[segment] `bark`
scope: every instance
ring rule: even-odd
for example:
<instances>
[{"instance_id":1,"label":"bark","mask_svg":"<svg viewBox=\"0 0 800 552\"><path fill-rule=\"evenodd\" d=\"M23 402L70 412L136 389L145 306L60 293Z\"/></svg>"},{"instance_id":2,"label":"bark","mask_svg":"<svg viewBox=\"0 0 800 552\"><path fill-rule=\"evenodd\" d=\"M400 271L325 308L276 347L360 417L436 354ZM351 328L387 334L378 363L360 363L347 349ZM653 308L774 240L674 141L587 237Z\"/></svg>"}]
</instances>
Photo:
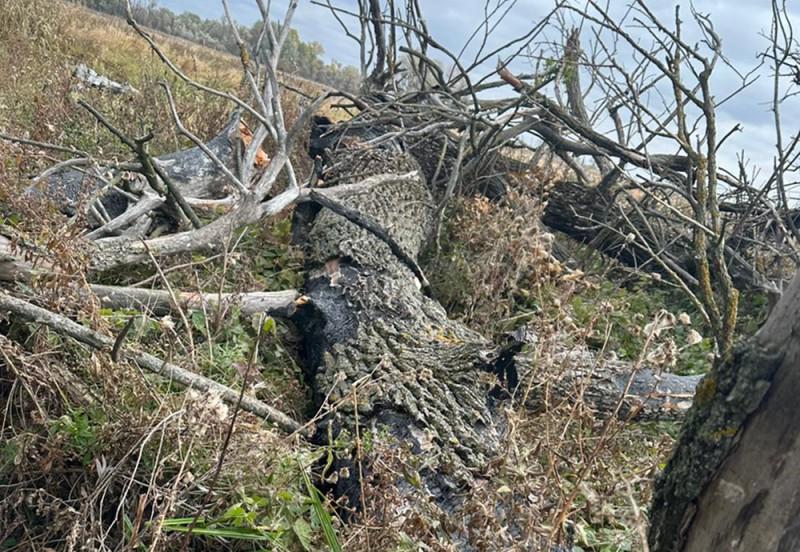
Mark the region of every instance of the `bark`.
<instances>
[{"instance_id":1,"label":"bark","mask_svg":"<svg viewBox=\"0 0 800 552\"><path fill-rule=\"evenodd\" d=\"M653 252L660 253L663 260L668 263L669 267L690 282L694 281L694 262L690 254L691 243L680 228L660 228L665 222L652 219L647 221L630 206L626 209L607 191L573 182L561 182L551 189L542 219L543 223L552 229L557 230L580 242L585 243L607 256L617 260L627 266L665 275L666 271L663 266L653 260Z\"/></svg>"},{"instance_id":2,"label":"bark","mask_svg":"<svg viewBox=\"0 0 800 552\"><path fill-rule=\"evenodd\" d=\"M397 141L381 141L377 147L398 152L407 151L418 163L435 199L439 201L443 199L449 179L458 158L458 138L445 131L430 132L417 136L403 136L403 147L399 146ZM351 124L335 124L327 117L318 116L313 119L309 144L309 153L312 159L319 157L327 167L322 176L327 181L335 180L339 170L331 156L332 151L372 141L380 141L382 136L389 133L402 134L402 128L384 123L369 124L369 120L358 120ZM472 171L478 175L462 183L465 187L462 192L468 194L480 194L494 200L503 196L507 191L506 172L524 172L530 168L530 164L507 157L498 152L484 153L480 156L481 166ZM472 166L473 157L469 154L462 164L461 169ZM423 125L419 118L404 122L406 124ZM357 167L348 167L352 172Z\"/></svg>"},{"instance_id":3,"label":"bark","mask_svg":"<svg viewBox=\"0 0 800 552\"><path fill-rule=\"evenodd\" d=\"M421 483L427 496L446 509L457 507L459 492L465 490L499 451L506 422L496 401L515 392L519 382L525 381L532 367L524 358L504 358L485 337L448 317L442 306L422 292L422 285L409 266L394 254L386 241L328 209L309 210L295 218L296 236L303 236L307 268L304 294L310 300L299 308L293 319L303 339L302 358L317 406L334 405L317 425L316 438L321 443L355 436L372 428L382 428L421 458ZM411 258L418 257L434 224L435 207L423 172L408 154L374 149L337 152L338 182L346 186L358 177L347 178L348 167L358 167L352 175L389 174L370 186L351 186L352 192L337 194L338 202L364 214L387 231ZM696 379L666 376L660 380L651 370L638 371L623 363L600 363L589 354L564 354L564 370L554 391L568 401L582 387L589 402L605 415L675 418L686 408ZM354 466L361 459L357 446L352 449L337 448L339 456L325 474L347 466L350 477L340 477L332 486L336 495L347 496L350 506L360 507L362 483ZM542 408L542 396L528 396L530 407ZM501 381L507 388L505 394L496 392ZM367 459L358 468L367 469Z\"/></svg>"},{"instance_id":4,"label":"bark","mask_svg":"<svg viewBox=\"0 0 800 552\"><path fill-rule=\"evenodd\" d=\"M725 550L732 551L773 550L784 552L799 549L800 537L797 521L800 510L800 430L797 397L800 392L800 338L800 275L797 275L764 325L754 337L739 345L729 360L719 363L699 384L694 404L688 415L676 448L656 486L651 516L650 543L654 552Z\"/></svg>"},{"instance_id":5,"label":"bark","mask_svg":"<svg viewBox=\"0 0 800 552\"><path fill-rule=\"evenodd\" d=\"M357 417L365 428L373 421L387 427L394 436L436 459L423 475L435 497L469 482L473 474L495 453L503 424L497 425L486 398L491 382L481 368L479 352L491 346L483 337L448 318L442 306L421 293L421 284L406 264L399 261L384 241L325 208L316 215L306 234L307 276L304 293L311 301L299 308L295 320L304 337L303 358L318 406L327 397L328 403L339 403L338 409L321 424L319 435L325 438L329 425L354 437ZM363 167L364 151L347 154L340 162L381 173L404 174L416 169L412 177L383 180L378 186L339 198L342 203L363 213L386 229L408 254L416 258L426 242L434 214L431 195L415 161L406 155L371 149L372 167ZM337 482L337 494L348 495L352 505L359 505L357 480Z\"/></svg>"},{"instance_id":6,"label":"bark","mask_svg":"<svg viewBox=\"0 0 800 552\"><path fill-rule=\"evenodd\" d=\"M560 401L580 399L594 410L598 418L617 417L627 420L644 421L677 420L682 418L691 405L695 389L702 376L684 376L666 373L648 366L621 361L607 361L599 359L590 351L577 349L563 352L555 357L556 364L550 368L552 381L549 386L551 400ZM536 411L545 406L542 389L527 398L526 406ZM524 373L534 368L525 366L524 358L520 361L523 381L532 381ZM521 395L524 388L516 393Z\"/></svg>"},{"instance_id":7,"label":"bark","mask_svg":"<svg viewBox=\"0 0 800 552\"><path fill-rule=\"evenodd\" d=\"M20 258L17 254L10 239L4 236L0 235L0 280L5 282L28 281L34 273L36 269L33 264Z\"/></svg>"}]
</instances>

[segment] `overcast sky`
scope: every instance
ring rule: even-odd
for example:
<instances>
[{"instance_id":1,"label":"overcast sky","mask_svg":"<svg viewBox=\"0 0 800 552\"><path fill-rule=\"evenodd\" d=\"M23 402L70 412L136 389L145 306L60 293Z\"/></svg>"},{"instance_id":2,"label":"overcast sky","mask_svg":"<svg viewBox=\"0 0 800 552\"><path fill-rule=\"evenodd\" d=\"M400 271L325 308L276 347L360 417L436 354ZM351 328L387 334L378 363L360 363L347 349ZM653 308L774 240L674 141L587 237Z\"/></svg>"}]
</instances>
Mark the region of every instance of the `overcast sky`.
<instances>
[{"instance_id":1,"label":"overcast sky","mask_svg":"<svg viewBox=\"0 0 800 552\"><path fill-rule=\"evenodd\" d=\"M760 79L736 98L719 108L718 119L720 134L724 134L739 121L745 129L730 138L723 151L723 160L734 165L737 152L744 148L752 159L767 171L772 162L775 139L771 113L768 102L771 96L771 83L766 69L762 69ZM756 66L758 53L764 49L767 43L760 33L768 33L771 17L770 0L694 0L694 7L699 12L709 14L722 41L724 52L732 64L744 73ZM484 17L484 0L420 0L431 34L456 53ZM358 64L358 46L346 37L328 9L312 4L310 0L301 0L292 24L303 40L319 42L325 48L325 58L353 65ZM543 18L553 6L553 0L517 0L508 15L498 26L489 42L490 47L524 33ZM672 27L675 3L681 4L687 40L693 42L701 37L692 23L688 1L652 0L649 4L658 17ZM159 0L159 4L177 12L191 11L205 18L218 18L222 16L221 2L214 0ZM722 67L716 72L713 89L718 101L734 90L740 82L735 73ZM255 0L230 0L232 10L240 23L251 24L259 15ZM797 132L796 121L800 120L800 104L790 102L784 107L785 131L789 136ZM624 0L608 0L611 14L619 21L626 16L628 2ZM352 10L356 0L332 0L333 5ZM272 0L276 15L285 7L286 0ZM520 60L515 70L530 69L530 61ZM559 38L551 33L541 38Z\"/></svg>"}]
</instances>

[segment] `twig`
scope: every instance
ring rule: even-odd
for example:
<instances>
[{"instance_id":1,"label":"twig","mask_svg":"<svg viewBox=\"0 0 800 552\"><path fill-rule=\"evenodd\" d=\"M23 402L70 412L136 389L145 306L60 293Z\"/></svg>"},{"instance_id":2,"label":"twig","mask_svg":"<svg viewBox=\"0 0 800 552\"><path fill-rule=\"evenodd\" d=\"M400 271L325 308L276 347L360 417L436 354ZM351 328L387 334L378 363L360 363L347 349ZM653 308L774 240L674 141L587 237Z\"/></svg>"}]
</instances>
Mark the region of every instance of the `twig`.
<instances>
[{"instance_id":1,"label":"twig","mask_svg":"<svg viewBox=\"0 0 800 552\"><path fill-rule=\"evenodd\" d=\"M159 182L157 176L164 182L170 197L179 209L189 220L195 228L200 228L202 224L182 195L177 187L159 166L152 156L147 152L146 145L153 137L152 133L146 136L132 140L118 129L100 113L84 100L79 100L78 103L88 111L106 128L130 149L138 157L142 167L142 173L155 191L161 194L167 193Z\"/></svg>"},{"instance_id":2,"label":"twig","mask_svg":"<svg viewBox=\"0 0 800 552\"><path fill-rule=\"evenodd\" d=\"M136 316L131 316L125 325L116 338L113 345L111 353L111 357L115 362L119 362L120 356L120 351L126 337L133 326L136 319Z\"/></svg>"}]
</instances>

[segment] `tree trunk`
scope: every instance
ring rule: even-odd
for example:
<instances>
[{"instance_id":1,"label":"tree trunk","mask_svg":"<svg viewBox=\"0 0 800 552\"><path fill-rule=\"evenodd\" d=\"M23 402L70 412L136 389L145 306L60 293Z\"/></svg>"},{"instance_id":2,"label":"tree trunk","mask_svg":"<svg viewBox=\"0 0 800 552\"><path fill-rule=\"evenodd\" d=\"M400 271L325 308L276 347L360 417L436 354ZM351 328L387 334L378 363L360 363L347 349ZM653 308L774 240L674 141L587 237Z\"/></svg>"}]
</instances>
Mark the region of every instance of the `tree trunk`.
<instances>
[{"instance_id":1,"label":"tree trunk","mask_svg":"<svg viewBox=\"0 0 800 552\"><path fill-rule=\"evenodd\" d=\"M639 204L634 199L622 198L619 190L588 186L568 181L559 183L551 188L542 218L543 224L572 238L629 267L667 277L675 275L692 288L697 285L694 251L688 228L673 217L657 216L652 213L659 213L659 206ZM747 250L736 251L731 245L726 245L725 254L733 282L741 289L754 289L774 296L778 288L746 260Z\"/></svg>"},{"instance_id":2,"label":"tree trunk","mask_svg":"<svg viewBox=\"0 0 800 552\"><path fill-rule=\"evenodd\" d=\"M800 419L797 398L800 393L800 274L796 276L761 330L751 339L741 344L727 361L721 362L698 385L695 403L687 416L680 439L664 472L657 483L652 509L649 539L654 552L726 550L731 551L773 550L786 552L800 549L800 439Z\"/></svg>"},{"instance_id":3,"label":"tree trunk","mask_svg":"<svg viewBox=\"0 0 800 552\"><path fill-rule=\"evenodd\" d=\"M423 475L429 488L451 489L469 482L473 473L495 453L502 427L497 425L486 398L492 381L481 368L479 352L492 346L477 333L449 319L441 306L421 293L420 283L411 271L393 255L386 243L329 210L321 210L304 232L307 268L305 295L311 300L299 309L295 320L304 340L302 353L318 407L325 401L339 406L321 423L320 438L327 438L328 425L333 423L334 439L341 430L355 437L356 419L366 428L373 421L388 428L392 435L437 459ZM415 161L407 155L375 149L346 154L340 162L343 167L357 166L359 179L370 174L390 173L394 175L373 186L344 195L341 202L378 222L415 259L425 244L433 221L434 209L430 193ZM349 496L352 506L359 506L358 482L353 469L350 480L338 479L337 494ZM348 184L347 179L339 178L339 184Z\"/></svg>"},{"instance_id":4,"label":"tree trunk","mask_svg":"<svg viewBox=\"0 0 800 552\"><path fill-rule=\"evenodd\" d=\"M303 338L302 357L317 407L328 407L317 427L317 443L357 441L368 429L383 430L420 457L421 497L449 509L457 506L460 494L499 451L505 423L496 401L510 394L532 366L524 359L499 353L485 337L449 318L440 304L426 295L411 269L397 258L385 241L328 209L302 209L295 217L295 235L303 237L306 254L305 301L292 318ZM435 209L427 183L416 161L407 154L378 149L337 151L335 183L346 187L335 196L346 206L361 213L384 228L412 259L418 257L434 224ZM688 407L697 378L658 377L648 370L631 370L631 365L601 364L591 354L565 351L563 376L552 394L567 399L581 386L587 386L586 400L605 415L675 418ZM340 456L330 464L321 479L343 469L350 477L338 477L331 485L336 496L346 496L351 507L361 507L363 482L360 476L369 465L356 445L351 449L334 448ZM530 407L541 408L542 397L530 396ZM371 178L365 188L363 178L384 173L384 178ZM509 393L497 393L501 379Z\"/></svg>"}]
</instances>

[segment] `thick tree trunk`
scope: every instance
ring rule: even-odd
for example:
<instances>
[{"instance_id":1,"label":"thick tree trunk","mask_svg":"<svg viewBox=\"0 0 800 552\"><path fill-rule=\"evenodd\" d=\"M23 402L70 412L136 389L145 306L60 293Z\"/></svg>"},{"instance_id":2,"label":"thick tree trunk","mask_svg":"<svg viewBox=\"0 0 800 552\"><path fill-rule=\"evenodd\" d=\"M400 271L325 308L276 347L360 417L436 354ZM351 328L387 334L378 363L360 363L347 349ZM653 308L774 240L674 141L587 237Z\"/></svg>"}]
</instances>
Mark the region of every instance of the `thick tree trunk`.
<instances>
[{"instance_id":1,"label":"thick tree trunk","mask_svg":"<svg viewBox=\"0 0 800 552\"><path fill-rule=\"evenodd\" d=\"M327 424L332 422L334 435L342 430L355 437L356 419L366 428L374 421L388 428L391 434L434 459L422 475L435 496L469 482L473 474L495 453L502 427L497 425L486 397L493 380L482 371L479 353L492 347L483 337L448 318L442 306L422 294L420 283L406 265L400 262L383 241L329 210L321 210L306 229L307 275L305 294L311 301L300 308L295 320L304 338L303 355L318 406L324 401L337 405L335 412L326 417L320 437L328 436ZM433 206L430 192L416 162L407 155L374 149L349 153L340 162L360 177L383 173L396 174L395 178L380 180L378 185L345 195L341 202L380 223L411 257L417 257L426 242L433 220ZM353 506L359 506L356 475L352 469L350 482L340 477L336 493L349 495Z\"/></svg>"},{"instance_id":2,"label":"thick tree trunk","mask_svg":"<svg viewBox=\"0 0 800 552\"><path fill-rule=\"evenodd\" d=\"M650 541L653 552L694 551L794 551L800 549L800 410L797 399L800 389L800 274L796 276L765 324L755 337L741 344L730 359L717 365L699 384L694 405L687 416L678 444L663 474L657 483L651 517Z\"/></svg>"},{"instance_id":3,"label":"thick tree trunk","mask_svg":"<svg viewBox=\"0 0 800 552\"><path fill-rule=\"evenodd\" d=\"M317 427L317 438L321 444L347 436L353 438L370 428L382 428L420 457L421 496L447 509L457 506L459 494L499 451L505 423L495 399L509 396L498 392L498 374L511 393L532 366L523 359L503 358L484 337L448 317L442 306L424 294L419 280L382 240L328 209L305 209L295 217L295 235L304 237L307 275L304 293L308 300L293 317L303 340L302 355L317 407L332 406ZM385 229L410 257L416 258L424 246L434 222L432 195L416 161L407 154L374 149L338 152L336 184L346 185L374 174L389 173L370 186L350 186L352 191L336 194L343 204L362 213ZM659 377L649 370L632 371L630 365L599 363L591 354L564 351L562 376L551 394L567 399L585 387L584 399L604 415L637 416L648 419L677 417L688 407L697 378ZM365 460L355 469L360 452L337 447L340 456L323 475L323 479L345 466L350 477L338 477L333 487L336 495L347 496L351 507L360 507ZM532 393L529 406L540 409L543 399Z\"/></svg>"}]
</instances>

